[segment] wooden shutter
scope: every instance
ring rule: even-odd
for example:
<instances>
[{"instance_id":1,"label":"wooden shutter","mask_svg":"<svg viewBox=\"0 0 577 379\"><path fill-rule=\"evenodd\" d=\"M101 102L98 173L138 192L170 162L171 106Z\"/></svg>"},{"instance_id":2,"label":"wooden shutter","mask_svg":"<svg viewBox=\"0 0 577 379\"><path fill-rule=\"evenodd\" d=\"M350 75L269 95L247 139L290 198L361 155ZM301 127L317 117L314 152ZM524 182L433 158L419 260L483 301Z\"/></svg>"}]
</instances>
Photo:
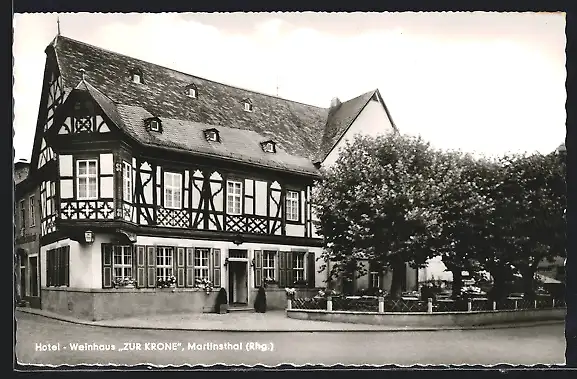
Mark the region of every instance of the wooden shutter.
<instances>
[{"instance_id":1,"label":"wooden shutter","mask_svg":"<svg viewBox=\"0 0 577 379\"><path fill-rule=\"evenodd\" d=\"M46 255L46 268L47 282L47 286L49 287L53 285L52 261L52 251L54 250L47 250Z\"/></svg>"},{"instance_id":2,"label":"wooden shutter","mask_svg":"<svg viewBox=\"0 0 577 379\"><path fill-rule=\"evenodd\" d=\"M185 283L186 287L194 287L194 273L193 258L194 249L192 248L186 248L186 268Z\"/></svg>"},{"instance_id":3,"label":"wooden shutter","mask_svg":"<svg viewBox=\"0 0 577 379\"><path fill-rule=\"evenodd\" d=\"M263 284L263 252L260 250L255 250L254 253L254 258L255 262L254 267L254 272L255 288L260 288Z\"/></svg>"},{"instance_id":4,"label":"wooden shutter","mask_svg":"<svg viewBox=\"0 0 577 379\"><path fill-rule=\"evenodd\" d=\"M278 279L279 283L279 287L283 288L288 286L287 277L287 252L280 251L278 254L279 270L279 274Z\"/></svg>"},{"instance_id":5,"label":"wooden shutter","mask_svg":"<svg viewBox=\"0 0 577 379\"><path fill-rule=\"evenodd\" d=\"M293 257L294 253L289 251L287 252L286 253L286 272L287 272L286 276L287 284L289 287L293 287L295 283L294 274L294 266Z\"/></svg>"},{"instance_id":6,"label":"wooden shutter","mask_svg":"<svg viewBox=\"0 0 577 379\"><path fill-rule=\"evenodd\" d=\"M314 288L315 286L315 275L316 271L315 266L315 253L313 252L309 252L307 253L306 274L307 284L309 288Z\"/></svg>"},{"instance_id":7,"label":"wooden shutter","mask_svg":"<svg viewBox=\"0 0 577 379\"><path fill-rule=\"evenodd\" d=\"M177 252L176 250L177 255L175 260L176 262L176 270L177 286L180 287L185 287L185 251L186 253L185 248L181 247L177 247Z\"/></svg>"},{"instance_id":8,"label":"wooden shutter","mask_svg":"<svg viewBox=\"0 0 577 379\"><path fill-rule=\"evenodd\" d=\"M222 250L214 248L216 249L212 249L212 266L213 286L216 287L221 287L221 251Z\"/></svg>"},{"instance_id":9,"label":"wooden shutter","mask_svg":"<svg viewBox=\"0 0 577 379\"><path fill-rule=\"evenodd\" d=\"M138 245L135 246L136 250L136 258L135 256L136 264L136 284L138 288L146 288L146 253L145 246Z\"/></svg>"},{"instance_id":10,"label":"wooden shutter","mask_svg":"<svg viewBox=\"0 0 577 379\"><path fill-rule=\"evenodd\" d=\"M62 248L63 270L63 278L64 280L62 284L63 284L68 287L69 287L70 281L69 258L70 246L66 246Z\"/></svg>"},{"instance_id":11,"label":"wooden shutter","mask_svg":"<svg viewBox=\"0 0 577 379\"><path fill-rule=\"evenodd\" d=\"M102 253L102 284L103 288L112 288L112 245L103 244L101 245Z\"/></svg>"},{"instance_id":12,"label":"wooden shutter","mask_svg":"<svg viewBox=\"0 0 577 379\"><path fill-rule=\"evenodd\" d=\"M147 287L153 288L156 287L156 246L146 246L147 256Z\"/></svg>"}]
</instances>

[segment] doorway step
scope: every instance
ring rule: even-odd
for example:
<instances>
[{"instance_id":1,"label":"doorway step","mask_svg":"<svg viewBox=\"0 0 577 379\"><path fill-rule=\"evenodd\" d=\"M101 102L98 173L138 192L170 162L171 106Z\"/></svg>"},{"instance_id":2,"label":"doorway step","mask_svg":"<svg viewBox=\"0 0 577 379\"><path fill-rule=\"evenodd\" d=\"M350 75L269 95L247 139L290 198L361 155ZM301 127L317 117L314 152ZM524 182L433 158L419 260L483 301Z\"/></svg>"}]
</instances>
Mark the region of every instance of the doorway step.
<instances>
[{"instance_id":1,"label":"doorway step","mask_svg":"<svg viewBox=\"0 0 577 379\"><path fill-rule=\"evenodd\" d=\"M254 307L248 306L247 304L239 303L232 303L234 304L229 304L229 305L228 309L229 313L236 312L255 312Z\"/></svg>"}]
</instances>

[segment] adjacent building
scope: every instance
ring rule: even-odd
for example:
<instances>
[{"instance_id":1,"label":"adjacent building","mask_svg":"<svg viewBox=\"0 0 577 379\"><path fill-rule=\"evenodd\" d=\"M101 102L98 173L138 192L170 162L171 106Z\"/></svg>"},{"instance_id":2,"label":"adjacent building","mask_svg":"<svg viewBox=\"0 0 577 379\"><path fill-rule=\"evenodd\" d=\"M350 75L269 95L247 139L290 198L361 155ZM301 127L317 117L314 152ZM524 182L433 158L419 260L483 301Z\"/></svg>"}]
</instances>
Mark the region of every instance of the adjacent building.
<instances>
[{"instance_id":1,"label":"adjacent building","mask_svg":"<svg viewBox=\"0 0 577 379\"><path fill-rule=\"evenodd\" d=\"M40 308L40 276L41 272L39 263L40 241L40 203L39 190L29 175L29 163L21 160L14 164L15 202L15 252L16 296L17 301L24 302L35 308Z\"/></svg>"},{"instance_id":2,"label":"adjacent building","mask_svg":"<svg viewBox=\"0 0 577 379\"><path fill-rule=\"evenodd\" d=\"M111 317L170 311L208 312L213 309L217 289L226 288L231 305L252 305L258 288L266 283L268 308L284 308L285 302L284 287L295 287L305 296L326 285L327 271L320 272L323 241L315 232L310 190L319 176L319 168L335 161L340 148L357 133L376 134L397 131L379 90L372 90L344 103L335 98L326 109L230 86L135 59L58 35L47 47L43 87L30 170L37 185L40 202L40 280L43 309L96 320ZM416 278L413 271L407 277Z\"/></svg>"}]
</instances>

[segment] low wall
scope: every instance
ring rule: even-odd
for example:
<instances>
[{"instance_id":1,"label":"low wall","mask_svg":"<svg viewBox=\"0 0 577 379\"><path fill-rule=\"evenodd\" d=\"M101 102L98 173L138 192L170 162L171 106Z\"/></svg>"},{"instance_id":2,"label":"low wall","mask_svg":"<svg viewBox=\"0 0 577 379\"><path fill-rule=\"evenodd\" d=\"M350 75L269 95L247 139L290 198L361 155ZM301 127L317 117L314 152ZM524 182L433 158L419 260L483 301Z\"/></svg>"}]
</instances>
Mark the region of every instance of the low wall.
<instances>
[{"instance_id":1,"label":"low wall","mask_svg":"<svg viewBox=\"0 0 577 379\"><path fill-rule=\"evenodd\" d=\"M42 288L42 309L56 313L94 321L125 317L164 313L207 313L214 312L218 290L214 289L208 296L205 291L194 289L170 288L160 289L109 289L105 290L97 289L51 288Z\"/></svg>"},{"instance_id":2,"label":"low wall","mask_svg":"<svg viewBox=\"0 0 577 379\"><path fill-rule=\"evenodd\" d=\"M275 286L270 286L265 289L266 294L267 306L267 310L285 310L287 306L287 298L286 293L284 288L279 288ZM311 298L318 294L319 288L296 288L296 296L304 298ZM251 290L251 298L254 302L258 289L253 289L255 290ZM250 304L251 308L254 304Z\"/></svg>"},{"instance_id":3,"label":"low wall","mask_svg":"<svg viewBox=\"0 0 577 379\"><path fill-rule=\"evenodd\" d=\"M556 320L564 320L566 315L566 308L556 308L552 309L536 309L514 310L486 311L460 312L416 313L408 313L394 312L386 313L339 311L293 309L287 311L287 317L296 319L378 325L396 327L430 327L473 326L533 321Z\"/></svg>"}]
</instances>

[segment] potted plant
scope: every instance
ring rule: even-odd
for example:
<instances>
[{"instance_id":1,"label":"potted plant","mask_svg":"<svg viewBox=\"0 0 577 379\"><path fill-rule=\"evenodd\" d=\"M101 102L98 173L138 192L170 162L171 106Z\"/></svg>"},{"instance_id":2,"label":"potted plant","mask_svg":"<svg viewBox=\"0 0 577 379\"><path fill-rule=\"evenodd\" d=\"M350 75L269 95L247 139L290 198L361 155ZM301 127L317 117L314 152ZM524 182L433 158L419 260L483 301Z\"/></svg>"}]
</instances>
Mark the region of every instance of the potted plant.
<instances>
[{"instance_id":1,"label":"potted plant","mask_svg":"<svg viewBox=\"0 0 577 379\"><path fill-rule=\"evenodd\" d=\"M115 278L112 284L114 288L135 288L135 280L130 277L126 278Z\"/></svg>"},{"instance_id":2,"label":"potted plant","mask_svg":"<svg viewBox=\"0 0 577 379\"><path fill-rule=\"evenodd\" d=\"M195 282L196 282L195 287L201 289L205 291L207 295L209 295L213 288L213 285L211 281L205 278L199 279L201 278L197 278Z\"/></svg>"},{"instance_id":3,"label":"potted plant","mask_svg":"<svg viewBox=\"0 0 577 379\"><path fill-rule=\"evenodd\" d=\"M227 293L225 288L221 288L217 296L216 305L216 309L217 313L222 314L224 314L228 313L228 298Z\"/></svg>"},{"instance_id":4,"label":"potted plant","mask_svg":"<svg viewBox=\"0 0 577 379\"><path fill-rule=\"evenodd\" d=\"M266 311L267 306L266 297L266 292L263 286L260 286L258 290L254 305L255 311L259 313L265 313Z\"/></svg>"},{"instance_id":5,"label":"potted plant","mask_svg":"<svg viewBox=\"0 0 577 379\"><path fill-rule=\"evenodd\" d=\"M296 289L294 288L285 288L285 293L288 299L294 300L296 293Z\"/></svg>"},{"instance_id":6,"label":"potted plant","mask_svg":"<svg viewBox=\"0 0 577 379\"><path fill-rule=\"evenodd\" d=\"M264 286L265 288L271 286L269 287L276 288L277 284L277 281L272 278L268 277L264 279Z\"/></svg>"},{"instance_id":7,"label":"potted plant","mask_svg":"<svg viewBox=\"0 0 577 379\"><path fill-rule=\"evenodd\" d=\"M169 276L165 279L161 279L157 280L157 287L160 288L175 288L176 286L176 277L174 276Z\"/></svg>"}]
</instances>

